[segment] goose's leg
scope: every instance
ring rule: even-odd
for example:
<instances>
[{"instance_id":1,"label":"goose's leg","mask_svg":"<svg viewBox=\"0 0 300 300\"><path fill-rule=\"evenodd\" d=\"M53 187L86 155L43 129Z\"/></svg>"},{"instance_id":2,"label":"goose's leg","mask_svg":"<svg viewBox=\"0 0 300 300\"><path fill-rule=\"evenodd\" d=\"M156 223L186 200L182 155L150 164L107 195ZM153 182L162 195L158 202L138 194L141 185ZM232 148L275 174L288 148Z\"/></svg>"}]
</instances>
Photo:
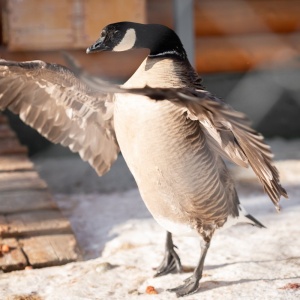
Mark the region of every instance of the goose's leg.
<instances>
[{"instance_id":1,"label":"goose's leg","mask_svg":"<svg viewBox=\"0 0 300 300\"><path fill-rule=\"evenodd\" d=\"M165 254L162 262L158 268L157 269L157 273L156 271L155 277L162 276L167 274L176 272L180 273L182 270L180 259L176 252L174 248L177 247L173 244L172 235L170 232L167 232L165 250Z\"/></svg>"},{"instance_id":2,"label":"goose's leg","mask_svg":"<svg viewBox=\"0 0 300 300\"><path fill-rule=\"evenodd\" d=\"M206 241L202 240L201 243L201 254L199 262L193 273L193 275L184 280L184 284L172 289L169 289L169 291L174 292L176 292L177 297L180 297L191 294L197 291L199 286L199 282L202 276L204 262L210 243L210 241Z\"/></svg>"}]
</instances>

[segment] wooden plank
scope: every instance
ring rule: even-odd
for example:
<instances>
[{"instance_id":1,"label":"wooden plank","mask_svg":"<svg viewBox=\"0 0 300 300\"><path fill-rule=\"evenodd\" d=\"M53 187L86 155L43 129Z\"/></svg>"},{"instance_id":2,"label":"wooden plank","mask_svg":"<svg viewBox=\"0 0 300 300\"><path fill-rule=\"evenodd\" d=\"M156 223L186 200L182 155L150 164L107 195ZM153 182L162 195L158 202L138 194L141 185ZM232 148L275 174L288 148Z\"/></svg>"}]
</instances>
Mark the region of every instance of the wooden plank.
<instances>
[{"instance_id":1,"label":"wooden plank","mask_svg":"<svg viewBox=\"0 0 300 300\"><path fill-rule=\"evenodd\" d=\"M271 66L267 64L275 54L274 45L277 54L285 53L285 55L280 55L276 59L288 58L286 54L299 55L299 35L281 35L279 40L270 35L264 35L239 36L223 37L205 37L196 39L196 70L201 73L236 71L243 72L251 69L261 63L265 63L264 68ZM84 70L91 74L104 78L116 80L116 78L124 80L133 74L148 53L146 50L135 50L127 52L113 53L103 53L88 55L83 50L70 52L80 64ZM20 61L27 60L40 59L45 61L66 64L60 52L9 52L3 48L0 48L0 56L9 60L16 60Z\"/></svg>"},{"instance_id":2,"label":"wooden plank","mask_svg":"<svg viewBox=\"0 0 300 300\"><path fill-rule=\"evenodd\" d=\"M65 49L76 49L85 47L94 41L99 34L100 29L109 23L126 20L141 22L145 22L145 0L113 0L109 1L103 0L72 0L66 1L54 0L50 1L46 0L29 0L25 1L13 0L9 0L7 4L6 16L8 32L4 34L8 37L8 48L13 51L34 50ZM105 13L99 13L99 11L105 11Z\"/></svg>"},{"instance_id":3,"label":"wooden plank","mask_svg":"<svg viewBox=\"0 0 300 300\"><path fill-rule=\"evenodd\" d=\"M4 115L2 115L4 114L0 112L0 124L2 125L3 124L7 124L8 122L8 120L6 116Z\"/></svg>"},{"instance_id":4,"label":"wooden plank","mask_svg":"<svg viewBox=\"0 0 300 300\"><path fill-rule=\"evenodd\" d=\"M300 27L300 6L298 0L291 0L287 1L279 0L259 0L243 1L229 0L225 1L221 0L214 1L208 0L202 0L200 1L194 1L195 9L194 7L195 14L194 18L195 22L195 28L196 36L229 35L239 34L266 33L272 32L279 33L289 33L299 31Z\"/></svg>"},{"instance_id":5,"label":"wooden plank","mask_svg":"<svg viewBox=\"0 0 300 300\"><path fill-rule=\"evenodd\" d=\"M210 72L245 71L259 67L264 68L274 67L275 64L285 64L300 55L300 35L283 36L279 39L271 35L264 35L239 36L223 37L205 37L196 39L196 68L198 72L208 73ZM293 67L299 67L299 63L297 64L293 63Z\"/></svg>"},{"instance_id":6,"label":"wooden plank","mask_svg":"<svg viewBox=\"0 0 300 300\"><path fill-rule=\"evenodd\" d=\"M17 139L13 138L13 133L6 124L6 119L0 117L0 150L8 155L0 156L0 266L0 270L6 272L24 269L29 263L34 267L39 267L59 265L78 260L80 256L76 245L76 241L71 229L69 221L62 215L55 203L51 200L51 196L48 191L46 183L40 178L37 172L33 170L33 163L24 155L10 155L11 152L15 153L15 149L20 145ZM21 242L16 239L21 238Z\"/></svg>"},{"instance_id":7,"label":"wooden plank","mask_svg":"<svg viewBox=\"0 0 300 300\"><path fill-rule=\"evenodd\" d=\"M29 262L34 268L37 268L49 266L60 265L71 262L76 261L80 258L79 252L76 245L76 240L72 234L63 234L59 235L53 235L33 237L18 240L22 246L23 251L25 252Z\"/></svg>"},{"instance_id":8,"label":"wooden plank","mask_svg":"<svg viewBox=\"0 0 300 300\"><path fill-rule=\"evenodd\" d=\"M1 237L5 236L8 231L9 227L7 223L6 217L4 215L0 215L0 237Z\"/></svg>"},{"instance_id":9,"label":"wooden plank","mask_svg":"<svg viewBox=\"0 0 300 300\"><path fill-rule=\"evenodd\" d=\"M16 270L24 269L27 264L27 261L16 239L14 238L6 238L8 239L4 239L0 240L0 245L8 245L9 247L9 252L5 253L0 254L0 269L5 272Z\"/></svg>"},{"instance_id":10,"label":"wooden plank","mask_svg":"<svg viewBox=\"0 0 300 300\"><path fill-rule=\"evenodd\" d=\"M51 200L51 196L49 192L44 190L15 190L13 191L1 192L0 197L0 214L7 214L23 212L28 211L32 211L49 209L53 209L57 208L56 203Z\"/></svg>"},{"instance_id":11,"label":"wooden plank","mask_svg":"<svg viewBox=\"0 0 300 300\"><path fill-rule=\"evenodd\" d=\"M173 0L163 0L165 1L157 0L152 0L150 1L146 1L147 21L149 23L153 23L162 24L171 28L174 28L173 6Z\"/></svg>"},{"instance_id":12,"label":"wooden plank","mask_svg":"<svg viewBox=\"0 0 300 300\"><path fill-rule=\"evenodd\" d=\"M232 35L234 34L267 33L271 32L280 33L289 33L299 31L300 27L300 6L298 0L291 0L287 1L283 0L250 0L252 1L216 0L213 1L209 0L196 0L194 3L194 14L195 32L196 36ZM173 0L152 0L147 2L147 18L149 23L158 23L163 24L174 29L173 16Z\"/></svg>"},{"instance_id":13,"label":"wooden plank","mask_svg":"<svg viewBox=\"0 0 300 300\"><path fill-rule=\"evenodd\" d=\"M53 233L70 233L71 229L69 221L62 215L60 211L56 210L41 210L37 211L32 211L6 215L6 221L7 231L3 232L1 236L13 236L15 237L20 236L37 235Z\"/></svg>"},{"instance_id":14,"label":"wooden plank","mask_svg":"<svg viewBox=\"0 0 300 300\"><path fill-rule=\"evenodd\" d=\"M21 145L17 139L18 138L2 138L0 144L0 155L13 154L27 154L27 147L23 145Z\"/></svg>"},{"instance_id":15,"label":"wooden plank","mask_svg":"<svg viewBox=\"0 0 300 300\"><path fill-rule=\"evenodd\" d=\"M40 178L37 172L33 171L26 171L22 172L0 172L0 192L15 190L38 189L36 190L46 189L47 187L45 181Z\"/></svg>"},{"instance_id":16,"label":"wooden plank","mask_svg":"<svg viewBox=\"0 0 300 300\"><path fill-rule=\"evenodd\" d=\"M195 11L196 35L201 36L214 35L237 34L239 30L242 34L257 32L293 32L300 29L299 22L300 22L299 13L300 6L296 0L286 1L280 0L268 1L262 0L242 1L235 1L235 5L232 6L233 1L215 1L205 0L203 1L195 1ZM252 49L247 55L247 49L238 52L237 47L229 46L225 39L221 39L217 42L207 39L203 39L201 47L197 45L197 71L202 73L224 71L245 71L251 69L253 62L258 56L251 57ZM104 53L92 55L86 55L83 50L72 52L85 70L92 74L108 78L127 78L134 72L145 56L145 52L138 51L119 53ZM161 23L172 27L173 23L172 4L171 0L162 1L156 0L147 1L148 22ZM38 58L50 62L54 62L64 64L64 61L59 52L22 52L8 53L3 47L0 51L0 56L6 59L19 60L30 60ZM255 25L260 22L253 22L246 13L239 8L240 3L246 4L250 10L262 11L257 14L265 15L261 22L268 24L263 31ZM90 22L95 25L87 25L96 30L92 34L92 29L84 28L91 35L93 35L93 42L97 37L101 28L98 20L96 19ZM214 14L216 9L217 19L221 22L229 22L229 25L223 24L211 24L215 19ZM268 46L268 41L264 41L265 34L259 41L264 45ZM268 57L273 53L271 45L265 55ZM85 42L82 47L86 48L91 42ZM87 8L98 14L98 9ZM198 15L199 11L203 15L204 19ZM89 18L85 13L85 18ZM283 35L279 38L285 38ZM259 50L260 44L257 44ZM271 26L268 22L272 22ZM260 53L258 49L256 53ZM122 64L122 68L118 67ZM270 35L269 39L273 37ZM209 18L207 22L205 20Z\"/></svg>"},{"instance_id":17,"label":"wooden plank","mask_svg":"<svg viewBox=\"0 0 300 300\"><path fill-rule=\"evenodd\" d=\"M7 28L8 46L10 50L46 49L65 48L71 45L74 38L72 16L72 12L74 1L61 1L55 0L51 1L43 0L29 0L25 1L11 0L7 2L7 18L8 24Z\"/></svg>"},{"instance_id":18,"label":"wooden plank","mask_svg":"<svg viewBox=\"0 0 300 300\"><path fill-rule=\"evenodd\" d=\"M7 155L5 156L0 156L0 172L7 171L16 171L33 170L34 166L32 162L24 155ZM1 140L0 142L1 144Z\"/></svg>"},{"instance_id":19,"label":"wooden plank","mask_svg":"<svg viewBox=\"0 0 300 300\"><path fill-rule=\"evenodd\" d=\"M82 47L86 47L86 45L94 42L96 37L98 38L101 29L108 24L122 21L127 20L134 22L144 23L146 19L146 9L145 0L109 0L111 1L103 0L83 0L82 4L84 13L83 20L83 27L82 36L77 37L84 43L80 43ZM100 10L106 13L99 13L99 9Z\"/></svg>"},{"instance_id":20,"label":"wooden plank","mask_svg":"<svg viewBox=\"0 0 300 300\"><path fill-rule=\"evenodd\" d=\"M138 49L126 52L121 52L117 53L111 52L96 53L88 56L83 48L82 50L67 50L77 60L78 60L83 69L92 74L106 78L112 78L117 79L129 78L136 70L148 54L148 51L144 49ZM53 62L64 65L67 64L60 51L39 51L17 52L9 52L5 47L0 47L0 56L5 59L8 60L22 61L39 59L48 62ZM84 46L86 48L91 45L88 43ZM99 37L95 36L94 41Z\"/></svg>"},{"instance_id":21,"label":"wooden plank","mask_svg":"<svg viewBox=\"0 0 300 300\"><path fill-rule=\"evenodd\" d=\"M16 137L16 134L10 129L9 125L5 123L1 124L1 121L0 123L0 137L1 139L8 138L12 138Z\"/></svg>"}]
</instances>

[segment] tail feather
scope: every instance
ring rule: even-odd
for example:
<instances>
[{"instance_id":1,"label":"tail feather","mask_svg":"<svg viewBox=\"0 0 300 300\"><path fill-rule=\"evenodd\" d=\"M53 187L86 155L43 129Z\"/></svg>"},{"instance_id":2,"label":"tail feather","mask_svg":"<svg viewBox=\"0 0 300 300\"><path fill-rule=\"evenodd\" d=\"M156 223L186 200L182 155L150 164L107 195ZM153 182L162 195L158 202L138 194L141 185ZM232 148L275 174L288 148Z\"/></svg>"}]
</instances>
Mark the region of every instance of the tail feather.
<instances>
[{"instance_id":1,"label":"tail feather","mask_svg":"<svg viewBox=\"0 0 300 300\"><path fill-rule=\"evenodd\" d=\"M251 225L255 226L259 228L267 228L255 218L251 215L250 214L246 214L245 217L252 221Z\"/></svg>"},{"instance_id":2,"label":"tail feather","mask_svg":"<svg viewBox=\"0 0 300 300\"><path fill-rule=\"evenodd\" d=\"M242 215L243 222L249 223L250 224L259 228L266 228L266 227L250 214L248 213L242 205L239 205L239 210ZM248 221L250 220L251 222Z\"/></svg>"}]
</instances>

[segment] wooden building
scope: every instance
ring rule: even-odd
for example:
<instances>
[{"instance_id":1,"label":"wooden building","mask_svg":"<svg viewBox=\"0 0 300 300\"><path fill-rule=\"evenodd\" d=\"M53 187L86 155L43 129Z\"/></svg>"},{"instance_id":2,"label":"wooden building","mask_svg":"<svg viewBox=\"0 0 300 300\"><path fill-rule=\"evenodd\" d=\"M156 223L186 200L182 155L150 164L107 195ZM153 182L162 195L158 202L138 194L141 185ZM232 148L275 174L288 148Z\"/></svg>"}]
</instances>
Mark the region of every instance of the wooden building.
<instances>
[{"instance_id":1,"label":"wooden building","mask_svg":"<svg viewBox=\"0 0 300 300\"><path fill-rule=\"evenodd\" d=\"M173 0L113 0L109 1L101 0L48 0L1 0L2 15L1 24L2 29L1 50L1 57L6 59L21 60L40 59L51 62L64 63L60 50L66 50L71 52L89 72L105 77L125 79L134 71L144 57L145 52L141 50L136 50L126 53L100 53L95 64L95 56L85 54L85 48L95 41L100 31L106 24L123 20L129 20L138 22L161 23L174 28L173 7ZM194 7L195 53L196 69L200 73L243 71L284 61L299 55L300 49L300 6L298 0L194 0Z\"/></svg>"}]
</instances>

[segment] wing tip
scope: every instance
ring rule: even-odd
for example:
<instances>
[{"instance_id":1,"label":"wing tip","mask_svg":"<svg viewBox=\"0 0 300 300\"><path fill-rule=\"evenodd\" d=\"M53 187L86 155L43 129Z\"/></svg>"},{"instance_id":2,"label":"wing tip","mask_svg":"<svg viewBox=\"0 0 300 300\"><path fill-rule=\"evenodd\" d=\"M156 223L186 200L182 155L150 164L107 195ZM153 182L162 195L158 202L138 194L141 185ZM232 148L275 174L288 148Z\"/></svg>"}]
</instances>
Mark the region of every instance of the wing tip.
<instances>
[{"instance_id":1,"label":"wing tip","mask_svg":"<svg viewBox=\"0 0 300 300\"><path fill-rule=\"evenodd\" d=\"M276 184L274 187L274 180L273 182L273 187L272 185L271 189L265 189L266 192L272 201L278 213L279 211L280 213L281 208L279 204L281 197L283 197L287 199L289 198L287 193L285 189L279 184L281 183L276 182Z\"/></svg>"}]
</instances>

